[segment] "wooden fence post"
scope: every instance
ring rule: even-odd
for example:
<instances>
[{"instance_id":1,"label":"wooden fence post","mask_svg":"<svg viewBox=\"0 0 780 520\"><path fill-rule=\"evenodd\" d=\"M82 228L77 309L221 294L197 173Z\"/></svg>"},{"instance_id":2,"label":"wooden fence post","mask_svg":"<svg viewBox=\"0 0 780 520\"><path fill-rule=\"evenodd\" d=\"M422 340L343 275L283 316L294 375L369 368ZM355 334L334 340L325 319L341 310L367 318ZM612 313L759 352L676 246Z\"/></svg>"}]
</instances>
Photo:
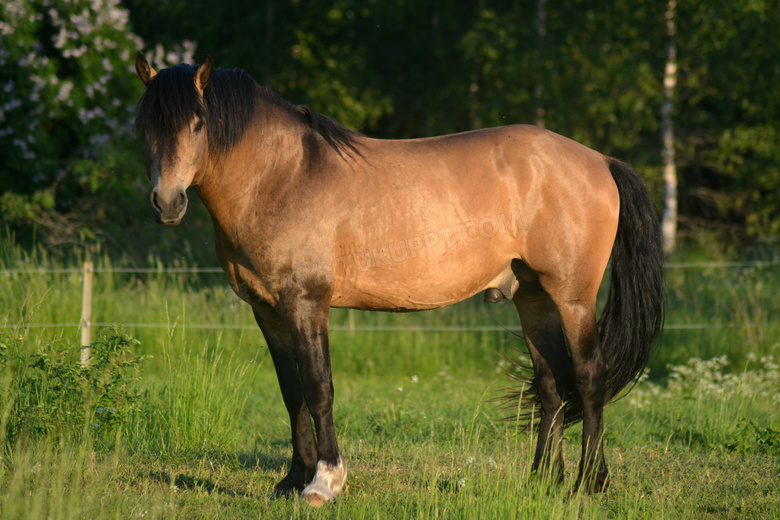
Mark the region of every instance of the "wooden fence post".
<instances>
[{"instance_id":1,"label":"wooden fence post","mask_svg":"<svg viewBox=\"0 0 780 520\"><path fill-rule=\"evenodd\" d=\"M82 306L81 329L81 364L84 369L89 363L90 351L89 347L91 343L91 318L92 296L93 262L85 262L83 270L83 287Z\"/></svg>"}]
</instances>

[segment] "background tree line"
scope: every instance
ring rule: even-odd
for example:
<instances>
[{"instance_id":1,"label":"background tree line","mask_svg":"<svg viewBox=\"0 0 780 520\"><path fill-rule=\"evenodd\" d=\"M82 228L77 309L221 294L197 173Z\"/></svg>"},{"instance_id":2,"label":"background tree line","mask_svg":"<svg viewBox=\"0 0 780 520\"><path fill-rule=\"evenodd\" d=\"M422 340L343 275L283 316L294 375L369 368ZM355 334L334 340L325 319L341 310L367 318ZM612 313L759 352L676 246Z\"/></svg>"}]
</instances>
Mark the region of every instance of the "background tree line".
<instances>
[{"instance_id":1,"label":"background tree line","mask_svg":"<svg viewBox=\"0 0 780 520\"><path fill-rule=\"evenodd\" d=\"M143 90L132 69L135 52L144 50L157 67L213 56L218 66L241 67L294 103L306 104L369 136L389 138L420 137L512 123L537 123L632 164L647 180L660 213L663 207L661 108L664 102L664 75L669 56L666 2L617 0L468 0L455 4L441 0L226 0L216 3L203 0L73 0L69 1L9 0L0 10L0 210L4 223L21 241L91 244L133 256L176 251L197 261L210 261L180 246L182 231L132 232L151 223L140 145L130 132L134 107ZM780 11L777 0L678 0L675 13L676 83L672 92L675 163L678 175L679 237L694 240L715 239L740 246L761 243L777 250L780 233L780 62ZM195 211L188 219L183 235L210 237L208 219ZM194 238L185 243L202 249Z\"/></svg>"}]
</instances>

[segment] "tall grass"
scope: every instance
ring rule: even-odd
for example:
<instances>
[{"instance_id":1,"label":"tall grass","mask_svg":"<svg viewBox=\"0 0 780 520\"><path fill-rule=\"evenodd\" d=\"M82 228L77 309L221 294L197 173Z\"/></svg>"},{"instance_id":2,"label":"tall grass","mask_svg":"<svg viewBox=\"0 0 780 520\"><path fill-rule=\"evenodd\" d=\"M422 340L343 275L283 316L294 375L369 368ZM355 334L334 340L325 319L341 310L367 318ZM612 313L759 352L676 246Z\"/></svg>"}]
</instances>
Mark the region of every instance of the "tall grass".
<instances>
[{"instance_id":1,"label":"tall grass","mask_svg":"<svg viewBox=\"0 0 780 520\"><path fill-rule=\"evenodd\" d=\"M211 348L189 347L177 355L164 348L162 354L165 368L160 376L149 385L146 404L130 428L130 443L135 451L173 458L199 456L210 454L218 456L235 456L242 439L242 423L248 395L246 388L257 365L251 362L238 362L234 359L224 359L218 344Z\"/></svg>"},{"instance_id":2,"label":"tall grass","mask_svg":"<svg viewBox=\"0 0 780 520\"><path fill-rule=\"evenodd\" d=\"M222 359L218 343L211 348L185 349L176 357L164 352L164 370L146 376L141 386L136 371L141 360L125 350L134 344L125 335L114 333L93 343L89 367L81 367L78 345L63 339L52 341L23 329L13 329L0 335L0 368L4 372L0 392L0 467L0 511L5 518L126 518L130 510L147 515L150 506L159 513L168 510L166 497L147 499L146 490L139 496L135 482L140 478L175 489L177 474L158 470L144 461L208 460L210 465L234 461L244 452L247 385L255 376L259 364ZM128 495L116 494L122 488L132 490ZM136 465L126 465L132 459Z\"/></svg>"}]
</instances>

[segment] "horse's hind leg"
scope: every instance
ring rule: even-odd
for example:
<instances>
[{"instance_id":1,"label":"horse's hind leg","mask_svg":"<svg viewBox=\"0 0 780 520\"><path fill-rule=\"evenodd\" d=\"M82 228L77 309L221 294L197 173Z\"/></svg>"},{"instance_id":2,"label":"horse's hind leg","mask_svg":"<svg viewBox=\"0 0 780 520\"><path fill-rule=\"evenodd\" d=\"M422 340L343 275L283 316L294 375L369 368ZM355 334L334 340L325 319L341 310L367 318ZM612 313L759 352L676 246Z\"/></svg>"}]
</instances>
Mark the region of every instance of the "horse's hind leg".
<instances>
[{"instance_id":1,"label":"horse's hind leg","mask_svg":"<svg viewBox=\"0 0 780 520\"><path fill-rule=\"evenodd\" d=\"M316 445L311 418L303 393L301 381L293 354L292 341L286 323L270 306L262 306L253 310L255 318L265 337L274 365L285 405L290 416L293 449L291 466L285 478L275 485L273 495L279 497L300 493L312 479L315 473L317 458Z\"/></svg>"},{"instance_id":2,"label":"horse's hind leg","mask_svg":"<svg viewBox=\"0 0 780 520\"><path fill-rule=\"evenodd\" d=\"M564 472L562 445L564 426L564 417L563 408L567 395L575 391L573 368L568 353L557 308L549 295L536 284L517 291L513 299L519 314L527 346L533 362L534 374L533 383L541 405L541 414L538 427L538 439L532 469L534 473L552 484L558 484L563 480Z\"/></svg>"},{"instance_id":3,"label":"horse's hind leg","mask_svg":"<svg viewBox=\"0 0 780 520\"><path fill-rule=\"evenodd\" d=\"M591 300L578 301L564 298L558 306L568 341L575 372L577 388L581 400L583 423L583 444L577 484L584 492L591 493L605 490L609 484L608 470L604 459L602 438L603 428L603 410L606 398L606 363L601 345L595 314L595 293Z\"/></svg>"}]
</instances>

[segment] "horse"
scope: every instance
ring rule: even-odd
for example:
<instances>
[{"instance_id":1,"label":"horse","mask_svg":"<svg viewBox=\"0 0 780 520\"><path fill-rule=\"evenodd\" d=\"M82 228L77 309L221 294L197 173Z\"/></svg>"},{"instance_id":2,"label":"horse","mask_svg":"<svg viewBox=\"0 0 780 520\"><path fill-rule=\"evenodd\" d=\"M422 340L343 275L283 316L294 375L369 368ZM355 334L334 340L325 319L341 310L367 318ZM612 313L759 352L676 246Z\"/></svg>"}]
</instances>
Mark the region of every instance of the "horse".
<instances>
[{"instance_id":1,"label":"horse","mask_svg":"<svg viewBox=\"0 0 780 520\"><path fill-rule=\"evenodd\" d=\"M250 306L270 351L291 426L292 458L287 475L274 486L273 496L298 496L315 507L336 499L345 484L348 472L339 448L332 413L334 398L330 360L329 315L331 307L400 312L440 308L484 292L485 301L513 300L532 362L531 384L516 397L534 403L538 433L531 473L557 483L563 482L563 427L582 420L582 449L576 487L589 494L605 490L610 481L602 443L604 405L631 388L643 370L662 330L664 310L663 256L658 219L642 178L624 163L550 131L529 125L513 125L410 140L378 140L356 133L308 107L291 104L238 69L220 69L208 54L201 65L181 64L156 71L139 52L134 66L146 89L137 107L135 129L144 136L145 165L152 187L150 199L157 223L177 226L188 208L186 189L192 185L209 212L214 226L216 255L234 292ZM601 315L597 320L597 292L611 257L610 287Z\"/></svg>"}]
</instances>

